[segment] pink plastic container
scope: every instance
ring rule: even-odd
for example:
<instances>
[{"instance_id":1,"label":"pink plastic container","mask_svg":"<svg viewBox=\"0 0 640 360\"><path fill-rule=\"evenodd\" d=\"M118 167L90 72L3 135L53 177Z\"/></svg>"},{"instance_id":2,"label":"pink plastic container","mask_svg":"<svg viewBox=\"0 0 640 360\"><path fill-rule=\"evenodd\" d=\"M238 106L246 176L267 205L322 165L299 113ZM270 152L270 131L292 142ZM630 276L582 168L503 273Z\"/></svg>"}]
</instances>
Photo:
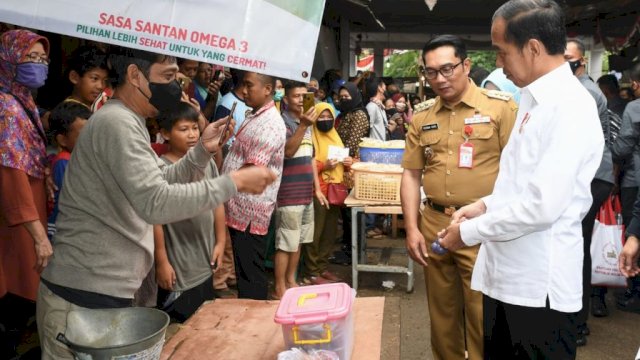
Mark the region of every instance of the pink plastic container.
<instances>
[{"instance_id":1,"label":"pink plastic container","mask_svg":"<svg viewBox=\"0 0 640 360\"><path fill-rule=\"evenodd\" d=\"M307 286L288 289L283 296L275 316L275 322L282 325L284 340L286 348L321 349L336 352L341 360L350 360L354 341L354 328L352 307L355 295L355 291L343 282L323 285Z\"/></svg>"}]
</instances>

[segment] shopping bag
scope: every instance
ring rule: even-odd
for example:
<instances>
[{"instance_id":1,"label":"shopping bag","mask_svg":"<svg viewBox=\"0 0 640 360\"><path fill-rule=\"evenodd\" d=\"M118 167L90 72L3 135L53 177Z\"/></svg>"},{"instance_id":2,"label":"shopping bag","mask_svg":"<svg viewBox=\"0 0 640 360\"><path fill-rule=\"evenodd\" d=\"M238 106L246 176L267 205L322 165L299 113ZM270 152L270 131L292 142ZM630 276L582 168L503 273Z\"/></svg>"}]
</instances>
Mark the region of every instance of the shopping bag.
<instances>
[{"instance_id":1,"label":"shopping bag","mask_svg":"<svg viewBox=\"0 0 640 360\"><path fill-rule=\"evenodd\" d=\"M626 287L627 283L626 278L620 272L618 268L618 258L623 246L624 227L621 223L619 214L621 210L619 198L616 196L610 196L603 204L600 209L595 221L590 250L592 262L592 274L591 281L592 285L616 287Z\"/></svg>"},{"instance_id":2,"label":"shopping bag","mask_svg":"<svg viewBox=\"0 0 640 360\"><path fill-rule=\"evenodd\" d=\"M344 200L348 197L349 193L349 189L343 184L328 183L328 200L331 205L342 206L344 205Z\"/></svg>"}]
</instances>

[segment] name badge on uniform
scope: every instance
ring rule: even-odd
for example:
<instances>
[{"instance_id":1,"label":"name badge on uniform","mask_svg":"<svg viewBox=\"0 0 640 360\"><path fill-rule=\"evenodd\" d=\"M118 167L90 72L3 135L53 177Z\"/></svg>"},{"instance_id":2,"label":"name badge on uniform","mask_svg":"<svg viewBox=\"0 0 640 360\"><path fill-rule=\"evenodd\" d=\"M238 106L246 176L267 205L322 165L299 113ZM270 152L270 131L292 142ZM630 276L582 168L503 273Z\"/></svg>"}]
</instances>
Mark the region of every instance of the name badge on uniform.
<instances>
[{"instance_id":1,"label":"name badge on uniform","mask_svg":"<svg viewBox=\"0 0 640 360\"><path fill-rule=\"evenodd\" d=\"M474 145L468 141L472 133L473 129L471 126L467 125L464 128L464 135L465 141L460 145L459 150L459 160L458 167L461 168L469 168L469 169L473 168Z\"/></svg>"},{"instance_id":2,"label":"name badge on uniform","mask_svg":"<svg viewBox=\"0 0 640 360\"><path fill-rule=\"evenodd\" d=\"M488 123L492 122L490 116L484 116L479 114L475 114L473 117L467 118L464 119L464 124L467 125L483 123Z\"/></svg>"},{"instance_id":3,"label":"name badge on uniform","mask_svg":"<svg viewBox=\"0 0 640 360\"><path fill-rule=\"evenodd\" d=\"M438 130L438 125L437 123L433 123L431 124L427 124L422 126L422 131Z\"/></svg>"}]
</instances>

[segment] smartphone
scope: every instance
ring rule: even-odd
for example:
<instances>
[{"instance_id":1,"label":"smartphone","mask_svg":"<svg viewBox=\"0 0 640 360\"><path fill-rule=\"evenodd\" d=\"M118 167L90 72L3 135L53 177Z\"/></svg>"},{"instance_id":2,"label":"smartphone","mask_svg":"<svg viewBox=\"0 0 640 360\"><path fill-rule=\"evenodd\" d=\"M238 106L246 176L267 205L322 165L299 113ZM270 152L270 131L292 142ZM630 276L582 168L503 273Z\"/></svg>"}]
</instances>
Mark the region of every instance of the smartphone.
<instances>
[{"instance_id":1,"label":"smartphone","mask_svg":"<svg viewBox=\"0 0 640 360\"><path fill-rule=\"evenodd\" d=\"M178 80L178 81L182 89L185 90L188 88L191 82L191 79L187 77L183 77L179 79Z\"/></svg>"},{"instance_id":2,"label":"smartphone","mask_svg":"<svg viewBox=\"0 0 640 360\"><path fill-rule=\"evenodd\" d=\"M303 113L305 113L310 109L315 106L315 98L314 93L310 92L306 92L308 93L303 94Z\"/></svg>"},{"instance_id":3,"label":"smartphone","mask_svg":"<svg viewBox=\"0 0 640 360\"><path fill-rule=\"evenodd\" d=\"M230 110L230 113L225 124L223 131L220 136L218 144L220 146L223 144L224 140L229 129L230 124L232 118L233 120L233 116L237 103L238 102L234 102Z\"/></svg>"},{"instance_id":4,"label":"smartphone","mask_svg":"<svg viewBox=\"0 0 640 360\"><path fill-rule=\"evenodd\" d=\"M218 69L217 71L216 69L212 77L210 82L215 82L219 80L222 70Z\"/></svg>"}]
</instances>

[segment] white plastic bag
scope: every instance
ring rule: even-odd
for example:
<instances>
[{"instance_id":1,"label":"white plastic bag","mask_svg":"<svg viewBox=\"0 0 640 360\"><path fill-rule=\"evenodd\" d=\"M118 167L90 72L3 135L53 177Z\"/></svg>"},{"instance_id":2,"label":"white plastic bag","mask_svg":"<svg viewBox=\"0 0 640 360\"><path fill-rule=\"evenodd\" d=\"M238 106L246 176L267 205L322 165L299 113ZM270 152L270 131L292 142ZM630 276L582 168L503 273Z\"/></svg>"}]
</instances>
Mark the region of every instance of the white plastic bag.
<instances>
[{"instance_id":1,"label":"white plastic bag","mask_svg":"<svg viewBox=\"0 0 640 360\"><path fill-rule=\"evenodd\" d=\"M618 268L618 259L619 255L622 250L622 242L624 234L624 226L618 223L615 208L619 208L619 200L615 197L609 197L603 204L595 221L590 250L592 262L592 274L591 285L618 287L626 287L627 283L626 278L620 272Z\"/></svg>"}]
</instances>

